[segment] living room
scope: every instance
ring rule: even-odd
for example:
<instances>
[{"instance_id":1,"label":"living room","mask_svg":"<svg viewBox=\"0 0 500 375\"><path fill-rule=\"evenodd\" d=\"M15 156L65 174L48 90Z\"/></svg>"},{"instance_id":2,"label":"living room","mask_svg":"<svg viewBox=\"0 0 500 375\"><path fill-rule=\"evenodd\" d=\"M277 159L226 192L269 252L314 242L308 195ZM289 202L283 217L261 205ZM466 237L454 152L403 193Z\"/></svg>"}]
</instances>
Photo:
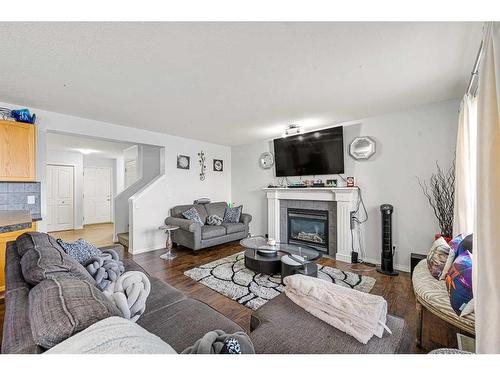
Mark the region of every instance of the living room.
<instances>
[{"instance_id":1,"label":"living room","mask_svg":"<svg viewBox=\"0 0 500 375\"><path fill-rule=\"evenodd\" d=\"M240 17L189 22L0 22L0 40L7 59L2 60L0 99L0 326L2 354L280 354L278 362L297 354L460 354L499 354L500 344L495 268L500 259L493 245L500 213L498 164L499 128L499 22L483 22L492 15L468 20L409 19L404 16L396 22L357 20L270 19L281 22L239 22ZM431 355L418 355L415 363L424 364Z\"/></svg>"}]
</instances>

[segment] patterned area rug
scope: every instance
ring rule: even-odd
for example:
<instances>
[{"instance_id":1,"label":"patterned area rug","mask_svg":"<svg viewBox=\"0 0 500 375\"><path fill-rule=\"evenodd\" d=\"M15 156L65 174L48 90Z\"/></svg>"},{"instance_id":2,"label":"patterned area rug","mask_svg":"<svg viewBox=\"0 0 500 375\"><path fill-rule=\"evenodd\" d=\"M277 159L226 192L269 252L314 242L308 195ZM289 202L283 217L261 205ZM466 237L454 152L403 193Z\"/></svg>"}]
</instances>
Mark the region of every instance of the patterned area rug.
<instances>
[{"instance_id":1,"label":"patterned area rug","mask_svg":"<svg viewBox=\"0 0 500 375\"><path fill-rule=\"evenodd\" d=\"M189 270L184 272L185 275L226 296L236 301L245 306L255 310L283 292L284 288L279 274L273 275L258 274L246 268L244 264L244 251L236 254L223 258ZM339 270L340 269L318 265L318 278L346 287L352 288L364 292L369 292L373 287L375 283L375 278Z\"/></svg>"}]
</instances>

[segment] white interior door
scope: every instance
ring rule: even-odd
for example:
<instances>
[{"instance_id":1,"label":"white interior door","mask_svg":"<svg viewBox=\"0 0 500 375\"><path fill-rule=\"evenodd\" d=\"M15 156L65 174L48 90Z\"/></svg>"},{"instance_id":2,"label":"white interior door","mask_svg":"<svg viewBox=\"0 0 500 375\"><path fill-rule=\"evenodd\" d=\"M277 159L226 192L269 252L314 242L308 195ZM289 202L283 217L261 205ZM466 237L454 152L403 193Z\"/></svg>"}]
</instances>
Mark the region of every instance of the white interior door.
<instances>
[{"instance_id":1,"label":"white interior door","mask_svg":"<svg viewBox=\"0 0 500 375\"><path fill-rule=\"evenodd\" d=\"M48 207L47 224L47 231L56 231L74 229L74 168L71 166L47 165L47 203Z\"/></svg>"},{"instance_id":2,"label":"white interior door","mask_svg":"<svg viewBox=\"0 0 500 375\"><path fill-rule=\"evenodd\" d=\"M112 181L111 168L99 167L88 167L84 169L84 193L83 197L84 203L84 220L85 224L89 224L111 222L111 201Z\"/></svg>"}]
</instances>

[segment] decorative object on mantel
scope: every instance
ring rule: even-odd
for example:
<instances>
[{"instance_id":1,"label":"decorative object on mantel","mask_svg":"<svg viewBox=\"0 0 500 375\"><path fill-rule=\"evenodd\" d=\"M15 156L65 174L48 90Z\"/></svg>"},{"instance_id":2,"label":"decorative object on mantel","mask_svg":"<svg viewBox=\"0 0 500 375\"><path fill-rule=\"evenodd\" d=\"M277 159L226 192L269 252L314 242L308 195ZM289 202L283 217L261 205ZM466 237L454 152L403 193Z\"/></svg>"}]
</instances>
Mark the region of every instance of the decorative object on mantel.
<instances>
[{"instance_id":1,"label":"decorative object on mantel","mask_svg":"<svg viewBox=\"0 0 500 375\"><path fill-rule=\"evenodd\" d=\"M259 163L262 169L270 169L274 164L274 157L272 153L270 152L265 152L261 154L259 158Z\"/></svg>"},{"instance_id":2,"label":"decorative object on mantel","mask_svg":"<svg viewBox=\"0 0 500 375\"><path fill-rule=\"evenodd\" d=\"M284 286L281 282L281 277L279 274L273 275L257 274L244 266L244 252L240 252L218 260L185 271L184 275L232 299L245 306L255 310L283 292ZM326 266L318 265L318 278L346 287L362 291L367 293L371 291L376 281L374 278L345 271L335 268Z\"/></svg>"},{"instance_id":3,"label":"decorative object on mantel","mask_svg":"<svg viewBox=\"0 0 500 375\"><path fill-rule=\"evenodd\" d=\"M200 180L202 181L206 180L205 179L206 164L205 166L206 159L205 155L203 151L200 151L198 154L199 159L200 171Z\"/></svg>"},{"instance_id":4,"label":"decorative object on mantel","mask_svg":"<svg viewBox=\"0 0 500 375\"><path fill-rule=\"evenodd\" d=\"M439 223L441 234L447 241L452 239L454 211L455 177L455 160L447 171L443 171L436 161L437 172L432 174L428 185L426 181L422 181L417 177L418 182L424 194L428 200Z\"/></svg>"},{"instance_id":5,"label":"decorative object on mantel","mask_svg":"<svg viewBox=\"0 0 500 375\"><path fill-rule=\"evenodd\" d=\"M355 185L355 181L354 177L350 176L351 177L346 177L346 186L349 187L354 187Z\"/></svg>"},{"instance_id":6,"label":"decorative object on mantel","mask_svg":"<svg viewBox=\"0 0 500 375\"><path fill-rule=\"evenodd\" d=\"M371 137L365 136L360 137L356 137L351 143L349 148L349 152L350 156L357 160L366 160L375 154L376 150L376 142Z\"/></svg>"},{"instance_id":7,"label":"decorative object on mantel","mask_svg":"<svg viewBox=\"0 0 500 375\"><path fill-rule=\"evenodd\" d=\"M177 168L180 169L189 170L190 168L190 157L185 155L177 155Z\"/></svg>"},{"instance_id":8,"label":"decorative object on mantel","mask_svg":"<svg viewBox=\"0 0 500 375\"><path fill-rule=\"evenodd\" d=\"M337 179L327 179L326 182L326 186L329 187L337 187Z\"/></svg>"},{"instance_id":9,"label":"decorative object on mantel","mask_svg":"<svg viewBox=\"0 0 500 375\"><path fill-rule=\"evenodd\" d=\"M217 172L223 172L223 160L217 159L213 159L213 170Z\"/></svg>"}]
</instances>

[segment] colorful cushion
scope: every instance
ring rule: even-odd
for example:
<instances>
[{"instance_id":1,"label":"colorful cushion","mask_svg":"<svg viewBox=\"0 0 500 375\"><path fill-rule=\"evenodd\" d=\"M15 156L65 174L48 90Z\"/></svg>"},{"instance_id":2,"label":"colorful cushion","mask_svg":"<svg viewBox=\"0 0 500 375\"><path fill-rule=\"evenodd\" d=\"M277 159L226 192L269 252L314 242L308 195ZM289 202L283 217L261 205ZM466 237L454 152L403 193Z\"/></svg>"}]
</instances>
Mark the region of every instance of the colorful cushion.
<instances>
[{"instance_id":1,"label":"colorful cushion","mask_svg":"<svg viewBox=\"0 0 500 375\"><path fill-rule=\"evenodd\" d=\"M472 301L473 296L472 291L472 257L470 251L465 250L460 254L459 254L453 263L446 277L446 285L447 287L451 305L456 314L460 316L464 310L470 313L472 309L467 304Z\"/></svg>"},{"instance_id":2,"label":"colorful cushion","mask_svg":"<svg viewBox=\"0 0 500 375\"><path fill-rule=\"evenodd\" d=\"M61 239L58 239L57 242L69 256L76 260L81 264L85 264L89 259L96 256L100 256L102 253L99 249L84 239L80 239L74 242L67 242Z\"/></svg>"},{"instance_id":3,"label":"colorful cushion","mask_svg":"<svg viewBox=\"0 0 500 375\"><path fill-rule=\"evenodd\" d=\"M440 276L439 280L444 280L455 259L458 252L458 247L462 241L463 239L463 235L459 234L451 240L448 244L450 247L449 254L444 267Z\"/></svg>"},{"instance_id":4,"label":"colorful cushion","mask_svg":"<svg viewBox=\"0 0 500 375\"><path fill-rule=\"evenodd\" d=\"M207 217L207 224L210 225L220 225L223 223L223 219L217 215L211 215Z\"/></svg>"},{"instance_id":5,"label":"colorful cushion","mask_svg":"<svg viewBox=\"0 0 500 375\"><path fill-rule=\"evenodd\" d=\"M226 207L223 220L224 223L239 223L242 211L242 207L241 205L237 207Z\"/></svg>"},{"instance_id":6,"label":"colorful cushion","mask_svg":"<svg viewBox=\"0 0 500 375\"><path fill-rule=\"evenodd\" d=\"M431 274L435 279L439 280L442 274L449 255L450 248L443 236L435 240L428 254L427 258L427 262L428 268Z\"/></svg>"},{"instance_id":7,"label":"colorful cushion","mask_svg":"<svg viewBox=\"0 0 500 375\"><path fill-rule=\"evenodd\" d=\"M204 225L204 223L201 218L196 208L192 207L186 211L182 213L183 217L189 220L191 220L201 224L202 225Z\"/></svg>"},{"instance_id":8,"label":"colorful cushion","mask_svg":"<svg viewBox=\"0 0 500 375\"><path fill-rule=\"evenodd\" d=\"M473 252L473 234L469 234L461 241L458 247L457 256L461 254L465 251L467 251L472 254Z\"/></svg>"}]
</instances>

